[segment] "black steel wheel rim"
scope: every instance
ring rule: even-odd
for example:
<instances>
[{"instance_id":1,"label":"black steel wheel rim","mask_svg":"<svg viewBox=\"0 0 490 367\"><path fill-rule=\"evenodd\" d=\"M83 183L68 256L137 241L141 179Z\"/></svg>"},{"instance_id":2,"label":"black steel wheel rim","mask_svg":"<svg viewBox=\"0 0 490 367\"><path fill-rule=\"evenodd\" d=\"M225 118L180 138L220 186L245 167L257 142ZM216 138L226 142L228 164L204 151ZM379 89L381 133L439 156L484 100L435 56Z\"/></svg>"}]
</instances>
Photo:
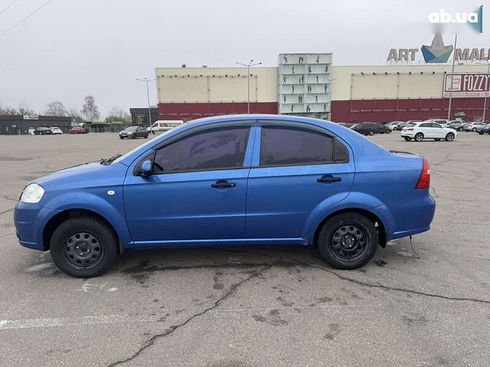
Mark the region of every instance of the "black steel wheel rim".
<instances>
[{"instance_id":1,"label":"black steel wheel rim","mask_svg":"<svg viewBox=\"0 0 490 367\"><path fill-rule=\"evenodd\" d=\"M363 229L351 224L344 224L338 228L331 236L329 249L332 255L340 261L352 261L357 259L362 256L368 247L369 239L368 233Z\"/></svg>"},{"instance_id":2,"label":"black steel wheel rim","mask_svg":"<svg viewBox=\"0 0 490 367\"><path fill-rule=\"evenodd\" d=\"M98 238L93 234L86 232L76 232L65 241L63 248L63 255L70 265L80 268L92 268L99 264L103 255L103 247Z\"/></svg>"}]
</instances>

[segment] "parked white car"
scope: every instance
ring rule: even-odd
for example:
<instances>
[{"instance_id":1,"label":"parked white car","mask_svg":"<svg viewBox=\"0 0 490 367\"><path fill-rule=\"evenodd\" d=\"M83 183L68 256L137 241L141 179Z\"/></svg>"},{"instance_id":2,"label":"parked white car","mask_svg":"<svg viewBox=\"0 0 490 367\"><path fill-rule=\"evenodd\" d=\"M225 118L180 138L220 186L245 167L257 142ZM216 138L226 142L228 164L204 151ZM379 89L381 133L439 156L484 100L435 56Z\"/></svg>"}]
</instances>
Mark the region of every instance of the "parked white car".
<instances>
[{"instance_id":1,"label":"parked white car","mask_svg":"<svg viewBox=\"0 0 490 367\"><path fill-rule=\"evenodd\" d=\"M479 128L481 128L485 126L486 124L482 122L470 122L472 123L467 123L463 128L464 131L470 131L477 132Z\"/></svg>"},{"instance_id":2,"label":"parked white car","mask_svg":"<svg viewBox=\"0 0 490 367\"><path fill-rule=\"evenodd\" d=\"M158 120L151 125L151 127L148 127L147 130L149 132L163 131L167 131L179 126L183 124L183 120Z\"/></svg>"},{"instance_id":3,"label":"parked white car","mask_svg":"<svg viewBox=\"0 0 490 367\"><path fill-rule=\"evenodd\" d=\"M58 127L50 127L50 129L53 135L61 135L63 134L62 130Z\"/></svg>"},{"instance_id":4,"label":"parked white car","mask_svg":"<svg viewBox=\"0 0 490 367\"><path fill-rule=\"evenodd\" d=\"M412 139L418 142L422 141L425 139L433 139L437 141L444 139L447 141L453 141L457 137L457 133L455 129L443 127L439 124L432 122L423 121L423 122L412 123L403 128L401 132L401 136L407 141L411 141Z\"/></svg>"},{"instance_id":5,"label":"parked white car","mask_svg":"<svg viewBox=\"0 0 490 367\"><path fill-rule=\"evenodd\" d=\"M385 127L386 127L393 131L401 122L402 124L402 121L394 121L390 122L386 124L385 123Z\"/></svg>"}]
</instances>

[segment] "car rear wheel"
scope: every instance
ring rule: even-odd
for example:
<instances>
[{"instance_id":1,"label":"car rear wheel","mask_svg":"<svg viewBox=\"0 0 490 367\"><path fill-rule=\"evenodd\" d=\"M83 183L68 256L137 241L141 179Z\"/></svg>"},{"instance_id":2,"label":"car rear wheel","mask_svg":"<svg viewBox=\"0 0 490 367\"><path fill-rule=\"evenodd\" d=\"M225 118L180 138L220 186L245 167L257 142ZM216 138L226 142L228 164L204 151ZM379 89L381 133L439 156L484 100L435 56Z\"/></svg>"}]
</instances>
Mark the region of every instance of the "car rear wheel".
<instances>
[{"instance_id":1,"label":"car rear wheel","mask_svg":"<svg viewBox=\"0 0 490 367\"><path fill-rule=\"evenodd\" d=\"M374 131L370 130L368 133L368 135L372 136L373 134L374 136Z\"/></svg>"},{"instance_id":2,"label":"car rear wheel","mask_svg":"<svg viewBox=\"0 0 490 367\"><path fill-rule=\"evenodd\" d=\"M425 136L421 133L417 133L414 138L415 140L415 141L419 142L423 141L424 137Z\"/></svg>"},{"instance_id":3,"label":"car rear wheel","mask_svg":"<svg viewBox=\"0 0 490 367\"><path fill-rule=\"evenodd\" d=\"M405 141L411 141L412 139L408 137L404 137Z\"/></svg>"},{"instance_id":4,"label":"car rear wheel","mask_svg":"<svg viewBox=\"0 0 490 367\"><path fill-rule=\"evenodd\" d=\"M455 137L456 136L452 133L448 133L445 138L446 141L453 141Z\"/></svg>"},{"instance_id":5,"label":"car rear wheel","mask_svg":"<svg viewBox=\"0 0 490 367\"><path fill-rule=\"evenodd\" d=\"M87 217L69 219L58 226L51 237L50 246L51 256L56 266L63 272L71 276L81 278L85 278L98 276L108 271L116 259L118 254L118 245L117 238L112 229L105 223L95 218Z\"/></svg>"},{"instance_id":6,"label":"car rear wheel","mask_svg":"<svg viewBox=\"0 0 490 367\"><path fill-rule=\"evenodd\" d=\"M370 261L377 249L378 239L377 231L373 222L366 217L357 213L342 213L331 218L324 224L320 232L318 240L318 247L321 254L325 261L334 268L343 269L355 269L361 267Z\"/></svg>"},{"instance_id":7,"label":"car rear wheel","mask_svg":"<svg viewBox=\"0 0 490 367\"><path fill-rule=\"evenodd\" d=\"M473 127L472 132L476 132L477 130L478 129L474 128Z\"/></svg>"}]
</instances>

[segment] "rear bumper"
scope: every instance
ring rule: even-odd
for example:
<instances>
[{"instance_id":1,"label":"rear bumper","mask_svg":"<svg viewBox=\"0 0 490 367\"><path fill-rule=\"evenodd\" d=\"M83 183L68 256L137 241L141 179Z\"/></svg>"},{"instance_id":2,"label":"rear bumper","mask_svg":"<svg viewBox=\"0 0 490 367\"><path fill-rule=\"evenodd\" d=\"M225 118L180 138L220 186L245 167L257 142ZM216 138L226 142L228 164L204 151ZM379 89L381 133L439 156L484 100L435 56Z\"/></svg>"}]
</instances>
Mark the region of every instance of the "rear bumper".
<instances>
[{"instance_id":1,"label":"rear bumper","mask_svg":"<svg viewBox=\"0 0 490 367\"><path fill-rule=\"evenodd\" d=\"M436 203L427 190L427 194L413 200L405 200L389 205L389 208L383 205L384 209L390 212L391 220L389 224L385 223L387 240L390 240L405 237L428 231L431 227L431 224L435 214Z\"/></svg>"},{"instance_id":2,"label":"rear bumper","mask_svg":"<svg viewBox=\"0 0 490 367\"><path fill-rule=\"evenodd\" d=\"M414 132L406 132L402 131L401 133L401 137L408 137L413 138L415 134Z\"/></svg>"}]
</instances>

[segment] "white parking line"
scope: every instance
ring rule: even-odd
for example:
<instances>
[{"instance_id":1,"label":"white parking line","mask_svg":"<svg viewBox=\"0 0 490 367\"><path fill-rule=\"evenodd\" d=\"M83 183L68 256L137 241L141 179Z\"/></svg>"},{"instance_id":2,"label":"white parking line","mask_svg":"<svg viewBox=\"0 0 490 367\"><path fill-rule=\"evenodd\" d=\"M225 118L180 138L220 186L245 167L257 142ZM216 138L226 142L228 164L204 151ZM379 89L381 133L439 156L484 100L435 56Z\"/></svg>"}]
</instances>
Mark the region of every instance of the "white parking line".
<instances>
[{"instance_id":1,"label":"white parking line","mask_svg":"<svg viewBox=\"0 0 490 367\"><path fill-rule=\"evenodd\" d=\"M99 324L127 323L130 322L142 322L155 321L154 318L131 319L126 316L120 315L99 315L97 316L65 317L59 318L44 318L28 319L0 320L0 330L16 329L35 328L57 327L72 326L77 326Z\"/></svg>"}]
</instances>

